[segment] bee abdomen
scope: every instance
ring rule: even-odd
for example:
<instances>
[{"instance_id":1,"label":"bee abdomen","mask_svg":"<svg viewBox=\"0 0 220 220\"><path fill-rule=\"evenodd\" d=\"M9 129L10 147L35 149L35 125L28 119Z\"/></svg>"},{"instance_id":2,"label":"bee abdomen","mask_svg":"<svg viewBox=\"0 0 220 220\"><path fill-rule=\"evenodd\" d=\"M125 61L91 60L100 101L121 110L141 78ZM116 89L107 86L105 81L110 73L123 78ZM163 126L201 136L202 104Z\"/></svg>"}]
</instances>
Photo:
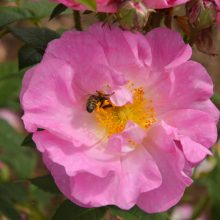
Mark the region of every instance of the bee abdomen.
<instances>
[{"instance_id":1,"label":"bee abdomen","mask_svg":"<svg viewBox=\"0 0 220 220\"><path fill-rule=\"evenodd\" d=\"M86 107L87 112L92 113L94 111L99 100L98 101L97 96L93 95L91 96L90 96L87 102Z\"/></svg>"}]
</instances>

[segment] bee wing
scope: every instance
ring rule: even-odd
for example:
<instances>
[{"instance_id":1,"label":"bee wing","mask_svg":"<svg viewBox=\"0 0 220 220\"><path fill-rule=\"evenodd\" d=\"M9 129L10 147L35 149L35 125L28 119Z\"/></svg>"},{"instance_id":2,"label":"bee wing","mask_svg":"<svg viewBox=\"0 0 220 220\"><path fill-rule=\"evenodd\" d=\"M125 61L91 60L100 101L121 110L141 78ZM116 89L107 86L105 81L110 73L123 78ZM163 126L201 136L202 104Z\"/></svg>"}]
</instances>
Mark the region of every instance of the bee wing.
<instances>
[{"instance_id":1,"label":"bee wing","mask_svg":"<svg viewBox=\"0 0 220 220\"><path fill-rule=\"evenodd\" d=\"M92 94L85 90L79 85L75 83L73 86L73 91L74 89L76 96L76 100L77 98L78 102L81 107L83 111L86 111L86 106L88 99Z\"/></svg>"}]
</instances>

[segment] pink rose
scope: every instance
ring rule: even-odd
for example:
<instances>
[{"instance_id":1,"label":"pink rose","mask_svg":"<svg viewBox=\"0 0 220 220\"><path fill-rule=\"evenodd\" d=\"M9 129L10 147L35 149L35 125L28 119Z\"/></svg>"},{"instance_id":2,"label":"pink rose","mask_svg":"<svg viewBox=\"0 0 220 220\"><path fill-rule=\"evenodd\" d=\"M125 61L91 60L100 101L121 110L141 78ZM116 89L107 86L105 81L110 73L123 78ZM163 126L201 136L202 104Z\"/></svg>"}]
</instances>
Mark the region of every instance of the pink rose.
<instances>
[{"instance_id":1,"label":"pink rose","mask_svg":"<svg viewBox=\"0 0 220 220\"><path fill-rule=\"evenodd\" d=\"M121 0L97 0L96 3L96 9L98 12L102 12L111 13L116 12L119 4L120 4ZM84 5L79 3L75 0L49 0L51 1L59 3L63 3L62 4L73 9L82 11L83 10L88 10L92 8L87 7Z\"/></svg>"},{"instance_id":2,"label":"pink rose","mask_svg":"<svg viewBox=\"0 0 220 220\"><path fill-rule=\"evenodd\" d=\"M154 9L168 8L173 7L178 5L183 4L189 1L190 0L143 0L143 2L146 6L147 7Z\"/></svg>"},{"instance_id":3,"label":"pink rose","mask_svg":"<svg viewBox=\"0 0 220 220\"><path fill-rule=\"evenodd\" d=\"M147 7L153 9L157 9L173 7L187 2L188 0L143 0L143 4ZM100 12L105 12L112 13L116 12L120 5L126 1L118 0L98 0L96 1L97 7L97 11ZM64 4L66 6L76 10L83 10L90 9L87 7L79 3L75 0L49 0L51 1Z\"/></svg>"},{"instance_id":4,"label":"pink rose","mask_svg":"<svg viewBox=\"0 0 220 220\"><path fill-rule=\"evenodd\" d=\"M220 0L214 0L215 3L217 7L217 9L220 9Z\"/></svg>"},{"instance_id":5,"label":"pink rose","mask_svg":"<svg viewBox=\"0 0 220 220\"><path fill-rule=\"evenodd\" d=\"M193 211L193 206L190 204L184 203L186 204L182 204L179 206L175 207L170 217L170 220L182 220L180 219L186 220L191 219L192 215L194 210ZM207 219L203 212L201 216L196 218L198 220L207 220Z\"/></svg>"},{"instance_id":6,"label":"pink rose","mask_svg":"<svg viewBox=\"0 0 220 220\"><path fill-rule=\"evenodd\" d=\"M209 9L213 9L215 12L215 17L218 27L220 27L220 0L204 0L203 2L205 7Z\"/></svg>"},{"instance_id":7,"label":"pink rose","mask_svg":"<svg viewBox=\"0 0 220 220\"><path fill-rule=\"evenodd\" d=\"M17 114L9 109L0 108L0 119L2 119L8 122L15 130L19 132L23 131L23 127L22 122L18 114Z\"/></svg>"},{"instance_id":8,"label":"pink rose","mask_svg":"<svg viewBox=\"0 0 220 220\"><path fill-rule=\"evenodd\" d=\"M220 0L215 0L216 6L216 22L217 22L219 29L220 27Z\"/></svg>"},{"instance_id":9,"label":"pink rose","mask_svg":"<svg viewBox=\"0 0 220 220\"><path fill-rule=\"evenodd\" d=\"M186 187L193 183L190 177L192 168L205 158L207 154L211 154L209 148L215 143L217 135L216 124L219 118L219 112L209 99L213 93L213 84L210 77L202 65L194 61L188 61L192 53L190 46L185 44L179 34L166 28L159 28L155 29L144 36L139 33L124 31L116 27L108 27L97 23L84 32L68 31L59 39L52 41L49 45L42 61L26 73L23 82L20 98L24 113L23 119L26 129L32 133L38 149L42 154L44 162L51 173L60 190L73 202L84 207L97 207L112 204L116 205L123 209L129 209L136 204L148 213L165 211L178 202L182 196ZM85 109L92 94L97 96L100 100L94 103L91 114ZM37 131L38 127L45 130ZM97 91L102 94L99 97Z\"/></svg>"}]
</instances>

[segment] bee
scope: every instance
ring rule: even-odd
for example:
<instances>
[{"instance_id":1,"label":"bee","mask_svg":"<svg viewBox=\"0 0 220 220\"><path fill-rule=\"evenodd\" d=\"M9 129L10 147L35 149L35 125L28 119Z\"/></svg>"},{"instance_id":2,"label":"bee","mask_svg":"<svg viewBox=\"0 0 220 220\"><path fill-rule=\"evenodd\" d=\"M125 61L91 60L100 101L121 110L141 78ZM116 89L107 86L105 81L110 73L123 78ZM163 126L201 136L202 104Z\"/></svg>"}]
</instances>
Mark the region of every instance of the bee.
<instances>
[{"instance_id":1,"label":"bee","mask_svg":"<svg viewBox=\"0 0 220 220\"><path fill-rule=\"evenodd\" d=\"M92 113L96 108L98 103L100 103L100 107L104 108L111 107L112 107L112 105L110 101L109 97L115 93L107 94L106 94L100 91L96 91L96 93L89 96L89 98L87 100L86 105L86 109L88 113ZM107 103L107 105L105 101L109 101Z\"/></svg>"}]
</instances>

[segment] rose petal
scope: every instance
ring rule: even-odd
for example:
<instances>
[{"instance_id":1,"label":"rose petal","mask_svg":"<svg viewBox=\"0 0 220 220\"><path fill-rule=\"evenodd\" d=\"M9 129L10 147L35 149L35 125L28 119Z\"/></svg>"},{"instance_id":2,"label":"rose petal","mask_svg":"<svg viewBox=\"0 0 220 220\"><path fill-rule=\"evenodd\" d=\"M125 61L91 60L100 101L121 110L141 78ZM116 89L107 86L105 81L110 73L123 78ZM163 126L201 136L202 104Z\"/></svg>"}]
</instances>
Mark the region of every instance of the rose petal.
<instances>
[{"instance_id":1,"label":"rose petal","mask_svg":"<svg viewBox=\"0 0 220 220\"><path fill-rule=\"evenodd\" d=\"M184 154L185 154L187 160L192 163L196 163L200 162L208 155L212 155L212 153L206 148L204 146L193 141L190 138L186 137L181 137L180 140Z\"/></svg>"},{"instance_id":2,"label":"rose petal","mask_svg":"<svg viewBox=\"0 0 220 220\"><path fill-rule=\"evenodd\" d=\"M94 125L94 117L85 111L86 107L83 108L76 103L74 92L73 94L72 82L74 75L73 71L68 64L60 60L54 59L50 59L41 63L27 72L23 81L23 86L20 99L25 113L22 118L26 129L30 132L34 132L39 128L46 129L62 138L65 138L73 142L75 146L79 146L83 145L90 146L99 141L104 135L104 131L100 131Z\"/></svg>"},{"instance_id":3,"label":"rose petal","mask_svg":"<svg viewBox=\"0 0 220 220\"><path fill-rule=\"evenodd\" d=\"M183 194L186 187L192 183L191 179L185 175L183 171L184 167L184 158L181 152L175 145L173 141L165 132L162 127L155 127L150 130L148 137L145 141L145 147L152 156L157 164L162 175L163 182L160 187L148 192L141 194L138 200L137 204L140 208L149 213L160 212L164 211L168 209L177 203L181 198Z\"/></svg>"},{"instance_id":4,"label":"rose petal","mask_svg":"<svg viewBox=\"0 0 220 220\"><path fill-rule=\"evenodd\" d=\"M153 189L161 184L161 176L155 163L149 153L142 147L139 148L125 157L121 158L116 157L110 160L107 157L104 161L105 154L102 155L102 160L98 160L90 156L85 148L84 152L73 147L71 143L60 139L51 134L46 131L41 131L34 134L33 138L42 154L47 167L52 174L58 186L65 195L72 201L83 204L83 206L90 207L112 204L114 204L124 209L130 209L135 203L139 193L148 191Z\"/></svg>"},{"instance_id":5,"label":"rose petal","mask_svg":"<svg viewBox=\"0 0 220 220\"><path fill-rule=\"evenodd\" d=\"M170 0L172 1L166 0L143 0L143 3L149 8L155 9L166 8L173 7L177 5L182 4L190 0Z\"/></svg>"},{"instance_id":6,"label":"rose petal","mask_svg":"<svg viewBox=\"0 0 220 220\"><path fill-rule=\"evenodd\" d=\"M202 111L190 109L184 109L180 110L177 110L171 111L163 116L163 120L168 124L173 127L178 129L179 136L180 135L188 137L194 141L206 147L208 147L212 146L215 142L217 138L217 133L216 124L212 117L206 113L202 112Z\"/></svg>"},{"instance_id":7,"label":"rose petal","mask_svg":"<svg viewBox=\"0 0 220 220\"><path fill-rule=\"evenodd\" d=\"M167 69L167 70L175 67L185 62L191 57L192 51L190 46L184 43L184 42L181 36L176 32L166 28L155 28L145 36L149 44L151 49L152 59L151 67L154 71L163 69Z\"/></svg>"},{"instance_id":8,"label":"rose petal","mask_svg":"<svg viewBox=\"0 0 220 220\"><path fill-rule=\"evenodd\" d=\"M147 89L149 90L148 94L154 101L154 107L158 110L156 110L158 114L171 110L176 109L187 108L191 107L193 103L206 100L212 96L213 92L213 85L212 81L207 72L200 64L193 61L189 61L176 68L172 71L166 74L166 77L160 79L160 80L153 88Z\"/></svg>"}]
</instances>

